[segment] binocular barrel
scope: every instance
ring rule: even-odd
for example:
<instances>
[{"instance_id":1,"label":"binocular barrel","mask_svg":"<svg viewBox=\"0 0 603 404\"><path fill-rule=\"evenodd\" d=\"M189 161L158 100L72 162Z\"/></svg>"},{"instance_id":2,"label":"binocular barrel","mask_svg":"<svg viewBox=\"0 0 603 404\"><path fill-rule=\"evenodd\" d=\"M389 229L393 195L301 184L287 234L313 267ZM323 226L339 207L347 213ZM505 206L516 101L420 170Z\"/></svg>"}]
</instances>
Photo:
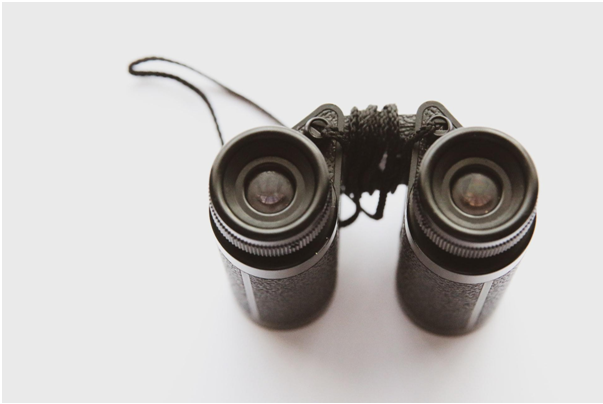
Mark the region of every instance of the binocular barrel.
<instances>
[{"instance_id":1,"label":"binocular barrel","mask_svg":"<svg viewBox=\"0 0 603 404\"><path fill-rule=\"evenodd\" d=\"M341 154L336 144L329 143L319 147L299 131L282 127L264 127L245 132L226 144L215 160L210 177L210 210L211 222L233 290L239 304L252 320L267 327L285 329L304 325L321 314L330 300L335 287L337 262L339 181Z\"/></svg>"},{"instance_id":2,"label":"binocular barrel","mask_svg":"<svg viewBox=\"0 0 603 404\"><path fill-rule=\"evenodd\" d=\"M519 143L504 133L488 128L458 128L442 136L427 148L418 144L413 153L414 174L409 186L401 238L401 246L397 277L397 290L402 307L413 321L424 328L437 334L454 335L470 332L482 324L492 313L507 287L532 236L535 226L538 183L535 167L529 155Z\"/></svg>"}]
</instances>

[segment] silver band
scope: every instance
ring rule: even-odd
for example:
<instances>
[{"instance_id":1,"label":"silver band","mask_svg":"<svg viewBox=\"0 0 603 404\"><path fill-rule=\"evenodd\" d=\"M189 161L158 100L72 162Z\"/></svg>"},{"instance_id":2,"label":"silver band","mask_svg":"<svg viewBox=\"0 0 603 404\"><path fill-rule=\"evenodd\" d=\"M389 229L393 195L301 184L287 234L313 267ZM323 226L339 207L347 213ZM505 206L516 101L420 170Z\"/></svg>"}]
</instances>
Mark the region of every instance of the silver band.
<instances>
[{"instance_id":1,"label":"silver band","mask_svg":"<svg viewBox=\"0 0 603 404\"><path fill-rule=\"evenodd\" d=\"M466 284L478 284L492 281L504 275L509 272L519 264L523 256L523 253L514 261L501 269L494 272L482 275L466 275L455 273L444 268L432 261L421 249L416 243L411 235L408 223L407 212L404 213L404 221L405 233L408 239L410 245L413 251L422 264L437 275L443 278L454 282Z\"/></svg>"},{"instance_id":2,"label":"silver band","mask_svg":"<svg viewBox=\"0 0 603 404\"><path fill-rule=\"evenodd\" d=\"M239 261L230 255L222 246L219 242L217 243L219 248L222 253L236 268L249 275L260 278L267 279L283 279L297 275L309 269L321 260L334 241L338 228L338 223L336 222L332 232L328 240L317 253L307 260L300 264L292 267L279 270L269 270L261 269L249 266Z\"/></svg>"},{"instance_id":3,"label":"silver band","mask_svg":"<svg viewBox=\"0 0 603 404\"><path fill-rule=\"evenodd\" d=\"M481 290L470 317L467 324L466 328L471 329L475 326L478 320L483 308L487 297L492 285L493 281L489 281L484 283Z\"/></svg>"},{"instance_id":4,"label":"silver band","mask_svg":"<svg viewBox=\"0 0 603 404\"><path fill-rule=\"evenodd\" d=\"M246 296L252 319L259 321L259 312L255 298L251 282L250 276L241 270L241 274L244 286Z\"/></svg>"}]
</instances>

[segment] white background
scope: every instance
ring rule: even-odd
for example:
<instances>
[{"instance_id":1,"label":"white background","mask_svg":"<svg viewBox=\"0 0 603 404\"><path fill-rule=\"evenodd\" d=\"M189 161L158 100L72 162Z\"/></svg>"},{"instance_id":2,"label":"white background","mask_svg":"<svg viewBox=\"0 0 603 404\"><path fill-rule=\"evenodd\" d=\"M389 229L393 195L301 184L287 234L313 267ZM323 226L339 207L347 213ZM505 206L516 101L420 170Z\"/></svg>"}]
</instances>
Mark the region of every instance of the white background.
<instances>
[{"instance_id":1,"label":"white background","mask_svg":"<svg viewBox=\"0 0 603 404\"><path fill-rule=\"evenodd\" d=\"M567 401L601 401L603 349L601 200L603 79L601 5L279 5L3 4L3 249L3 399L9 401L315 401ZM148 55L166 56L199 68L260 103L291 126L322 103L337 103L346 113L354 106L397 104L401 113L414 113L421 102L440 100L466 126L489 126L511 134L530 151L540 174L539 220L533 242L499 309L483 330L455 339L431 335L414 326L402 313L396 301L394 284L404 193L402 187L389 200L383 221L361 219L341 232L339 278L332 306L319 320L302 329L285 332L270 331L252 324L235 304L208 224L207 183L210 166L220 146L209 113L198 97L180 84L157 78L140 78L127 75L127 63ZM270 121L207 81L168 65L153 66L180 74L208 90L227 138ZM365 198L366 207L374 206L377 198Z\"/></svg>"}]
</instances>

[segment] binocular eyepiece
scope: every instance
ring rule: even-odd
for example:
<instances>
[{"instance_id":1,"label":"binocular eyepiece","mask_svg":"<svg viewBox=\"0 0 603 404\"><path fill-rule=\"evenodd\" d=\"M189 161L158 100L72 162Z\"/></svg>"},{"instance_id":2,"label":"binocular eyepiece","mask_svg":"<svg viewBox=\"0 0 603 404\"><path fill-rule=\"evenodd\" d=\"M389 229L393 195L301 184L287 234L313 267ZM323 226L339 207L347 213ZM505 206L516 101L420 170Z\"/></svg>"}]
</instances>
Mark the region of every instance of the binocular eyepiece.
<instances>
[{"instance_id":1,"label":"binocular eyepiece","mask_svg":"<svg viewBox=\"0 0 603 404\"><path fill-rule=\"evenodd\" d=\"M226 145L217 157L211 173L210 190L210 206L213 222L223 238L236 248L254 258L250 261L265 261L262 269L277 269L284 264L266 258L280 258L281 262L290 261L291 256L301 252L321 234L334 213L332 201L334 197L325 160L319 149L307 138L292 129L273 127L264 127L245 132Z\"/></svg>"},{"instance_id":2,"label":"binocular eyepiece","mask_svg":"<svg viewBox=\"0 0 603 404\"><path fill-rule=\"evenodd\" d=\"M457 257L478 259L493 257L508 250L521 241L529 230L534 220L538 185L536 171L531 159L523 147L511 137L493 129L481 128L461 128L453 131L442 137L429 148L423 157L416 189L410 202L413 218L426 236L443 251Z\"/></svg>"},{"instance_id":3,"label":"binocular eyepiece","mask_svg":"<svg viewBox=\"0 0 603 404\"><path fill-rule=\"evenodd\" d=\"M408 193L405 211L397 276L397 291L403 309L419 326L439 334L462 334L475 329L492 313L531 239L535 224L538 181L534 164L525 149L515 140L501 132L485 128L463 128L441 104L433 102L422 105L417 114L400 116L399 137L409 144L405 152L393 153L391 149L383 155L383 160L392 159L404 171ZM347 134L348 141L354 141L353 125L335 105L326 105L319 108L291 129L280 127L266 127L250 130L231 140L216 157L210 176L210 212L211 222L233 290L241 307L257 323L273 328L293 328L310 322L325 309L332 296L336 279L340 190L345 189L345 172L353 163L336 137L325 136L311 124L318 118L326 128ZM439 120L446 123L446 130L431 124ZM371 137L360 139L370 148ZM413 137L412 133L428 134Z\"/></svg>"}]
</instances>

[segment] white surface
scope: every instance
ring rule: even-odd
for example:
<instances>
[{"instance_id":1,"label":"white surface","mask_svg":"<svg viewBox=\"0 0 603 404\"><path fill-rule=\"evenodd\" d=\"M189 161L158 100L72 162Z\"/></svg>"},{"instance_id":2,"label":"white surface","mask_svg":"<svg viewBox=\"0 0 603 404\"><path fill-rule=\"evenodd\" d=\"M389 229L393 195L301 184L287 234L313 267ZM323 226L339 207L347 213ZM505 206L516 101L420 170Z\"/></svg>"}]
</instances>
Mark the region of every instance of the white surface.
<instances>
[{"instance_id":1,"label":"white surface","mask_svg":"<svg viewBox=\"0 0 603 404\"><path fill-rule=\"evenodd\" d=\"M601 401L602 326L601 189L602 108L601 5L215 5L59 5L3 4L3 140L4 144L3 399L7 401L234 401L475 401ZM126 65L136 58L156 54L191 64L257 101L291 126L320 104L333 102L347 112L356 105L397 103L400 112L413 113L424 100L440 100L465 126L491 126L513 135L530 151L540 173L539 219L535 238L500 307L484 329L460 338L441 338L418 329L400 312L393 289L403 202L403 188L389 199L384 220L376 222L363 217L341 233L340 272L334 301L324 316L306 328L287 332L268 331L249 322L234 302L207 220L207 178L219 144L208 111L195 94L172 81L129 77ZM182 73L209 92L227 137L270 121L202 79ZM368 207L377 199L365 198Z\"/></svg>"}]
</instances>

